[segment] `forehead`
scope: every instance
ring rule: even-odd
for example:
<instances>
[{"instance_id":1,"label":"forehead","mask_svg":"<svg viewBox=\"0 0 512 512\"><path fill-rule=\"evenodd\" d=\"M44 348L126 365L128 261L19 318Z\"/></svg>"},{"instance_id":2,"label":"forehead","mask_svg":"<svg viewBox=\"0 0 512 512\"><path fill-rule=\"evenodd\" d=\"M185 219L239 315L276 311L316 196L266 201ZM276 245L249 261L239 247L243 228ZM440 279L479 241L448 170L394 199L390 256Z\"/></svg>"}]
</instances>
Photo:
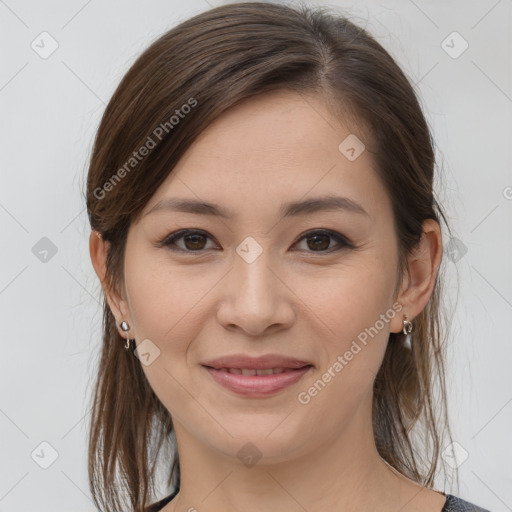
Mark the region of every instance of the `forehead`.
<instances>
[{"instance_id":1,"label":"forehead","mask_svg":"<svg viewBox=\"0 0 512 512\"><path fill-rule=\"evenodd\" d=\"M222 156L234 159L246 159L248 155L262 162L268 162L270 169L277 164L296 161L307 155L329 154L337 156L339 142L351 133L347 120L335 117L329 112L329 108L320 96L301 94L290 91L274 91L247 99L226 111L201 134L195 142L195 155Z\"/></svg>"},{"instance_id":2,"label":"forehead","mask_svg":"<svg viewBox=\"0 0 512 512\"><path fill-rule=\"evenodd\" d=\"M377 204L387 201L382 184L374 171L371 154L356 144L364 143L364 136L353 123L336 116L320 96L300 94L290 91L275 91L247 99L225 112L204 130L189 148L146 206L145 212L149 211L157 202L166 197L181 197L229 205L230 210L253 210L259 206L267 208L274 203L276 212L281 203L314 196L337 193L360 202L371 215L378 215ZM344 151L347 145L355 145L356 158L349 159Z\"/></svg>"}]
</instances>

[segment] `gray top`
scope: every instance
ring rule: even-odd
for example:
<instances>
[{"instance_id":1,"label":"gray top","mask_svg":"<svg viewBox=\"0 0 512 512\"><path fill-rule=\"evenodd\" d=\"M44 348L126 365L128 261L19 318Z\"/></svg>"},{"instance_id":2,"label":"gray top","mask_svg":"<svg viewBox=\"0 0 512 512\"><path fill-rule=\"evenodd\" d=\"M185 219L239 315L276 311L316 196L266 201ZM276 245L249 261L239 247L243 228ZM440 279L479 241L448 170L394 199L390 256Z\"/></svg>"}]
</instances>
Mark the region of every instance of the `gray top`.
<instances>
[{"instance_id":1,"label":"gray top","mask_svg":"<svg viewBox=\"0 0 512 512\"><path fill-rule=\"evenodd\" d=\"M445 504L441 512L491 512L487 509L485 509L450 494L447 494L447 499Z\"/></svg>"},{"instance_id":2,"label":"gray top","mask_svg":"<svg viewBox=\"0 0 512 512\"><path fill-rule=\"evenodd\" d=\"M453 495L443 493L446 497L446 502L441 512L491 512L487 509L485 509L464 500ZM161 500L146 508L146 512L158 512L177 495L179 489L176 489L172 494Z\"/></svg>"}]
</instances>

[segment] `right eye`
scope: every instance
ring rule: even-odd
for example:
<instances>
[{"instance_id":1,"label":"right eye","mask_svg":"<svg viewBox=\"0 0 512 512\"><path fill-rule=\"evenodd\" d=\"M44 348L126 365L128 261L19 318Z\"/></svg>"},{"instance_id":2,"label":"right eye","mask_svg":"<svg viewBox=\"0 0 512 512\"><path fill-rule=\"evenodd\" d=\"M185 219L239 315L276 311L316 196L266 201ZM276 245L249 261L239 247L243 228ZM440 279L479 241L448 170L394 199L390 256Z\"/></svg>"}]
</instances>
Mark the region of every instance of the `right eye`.
<instances>
[{"instance_id":1,"label":"right eye","mask_svg":"<svg viewBox=\"0 0 512 512\"><path fill-rule=\"evenodd\" d=\"M184 229L186 230L180 230L165 237L160 243L161 246L165 246L171 250L180 252L191 253L204 252L201 250L205 249L205 241L211 237L206 232L198 230ZM184 247L180 247L175 244L179 240L183 240Z\"/></svg>"}]
</instances>

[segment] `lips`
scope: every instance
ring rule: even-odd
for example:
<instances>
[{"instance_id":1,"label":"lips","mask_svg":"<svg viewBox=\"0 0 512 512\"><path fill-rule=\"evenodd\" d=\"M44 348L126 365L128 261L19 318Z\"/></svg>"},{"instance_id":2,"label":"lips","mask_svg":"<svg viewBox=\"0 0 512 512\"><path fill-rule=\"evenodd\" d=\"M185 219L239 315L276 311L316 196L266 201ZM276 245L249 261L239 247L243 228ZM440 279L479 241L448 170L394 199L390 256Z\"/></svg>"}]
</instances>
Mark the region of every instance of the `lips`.
<instances>
[{"instance_id":1,"label":"lips","mask_svg":"<svg viewBox=\"0 0 512 512\"><path fill-rule=\"evenodd\" d=\"M244 355L238 355L226 356L205 362L202 365L216 382L225 388L239 395L254 398L272 395L297 382L314 367L311 363L293 358L272 354L258 357L251 357Z\"/></svg>"}]
</instances>

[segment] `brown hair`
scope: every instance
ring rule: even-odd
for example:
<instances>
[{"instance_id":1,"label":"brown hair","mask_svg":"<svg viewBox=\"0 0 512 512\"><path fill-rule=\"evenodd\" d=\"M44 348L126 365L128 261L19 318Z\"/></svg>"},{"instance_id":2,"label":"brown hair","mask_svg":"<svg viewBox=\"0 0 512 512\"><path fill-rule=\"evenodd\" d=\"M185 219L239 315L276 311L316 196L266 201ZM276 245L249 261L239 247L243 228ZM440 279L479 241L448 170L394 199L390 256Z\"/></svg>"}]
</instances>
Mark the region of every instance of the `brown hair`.
<instances>
[{"instance_id":1,"label":"brown hair","mask_svg":"<svg viewBox=\"0 0 512 512\"><path fill-rule=\"evenodd\" d=\"M106 284L118 290L123 284L123 262L128 229L197 136L225 110L252 96L279 89L317 94L363 127L363 139L392 203L399 250L398 275L407 267L407 257L419 243L424 219L446 220L433 192L435 160L433 139L412 86L388 52L365 31L338 13L325 8L293 7L270 3L235 3L211 9L183 22L162 35L145 50L126 73L105 110L94 143L87 178L86 203L91 226L108 243ZM142 512L154 497L156 463L162 447L170 451L173 462L167 484L179 487L179 462L171 417L150 387L137 358L123 347L124 341L117 330L114 317L103 295L103 343L93 398L89 443L89 477L94 502L102 510L120 510L127 494L133 511ZM415 319L410 349L405 343L403 333L391 333L384 359L374 383L373 421L376 444L381 457L399 472L427 487L432 487L438 466L443 435L450 434L447 412L444 370L444 310L441 306L441 268L429 303ZM421 459L419 447L425 450L425 458ZM144 146L150 150L137 152Z\"/></svg>"}]
</instances>

